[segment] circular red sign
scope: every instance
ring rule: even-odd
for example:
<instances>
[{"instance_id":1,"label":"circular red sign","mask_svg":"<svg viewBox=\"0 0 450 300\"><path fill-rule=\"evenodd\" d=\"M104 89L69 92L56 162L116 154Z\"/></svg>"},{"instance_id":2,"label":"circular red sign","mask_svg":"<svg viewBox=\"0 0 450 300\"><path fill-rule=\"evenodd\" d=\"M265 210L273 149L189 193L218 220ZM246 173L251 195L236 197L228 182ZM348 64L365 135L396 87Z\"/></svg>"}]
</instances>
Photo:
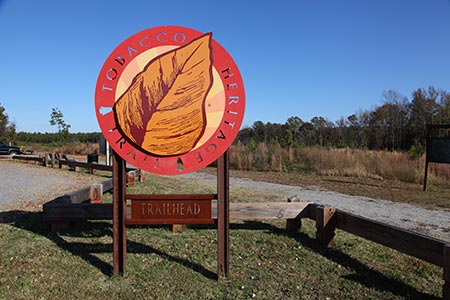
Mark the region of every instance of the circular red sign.
<instances>
[{"instance_id":1,"label":"circular red sign","mask_svg":"<svg viewBox=\"0 0 450 300\"><path fill-rule=\"evenodd\" d=\"M204 34L193 29L177 26L162 26L144 30L123 41L110 55L105 62L98 77L95 94L95 103L96 115L103 135L115 152L132 165L155 174L174 175L196 171L212 163L228 149L238 134L243 119L245 107L245 93L241 75L234 61L222 46L213 39L211 33Z\"/></svg>"}]
</instances>

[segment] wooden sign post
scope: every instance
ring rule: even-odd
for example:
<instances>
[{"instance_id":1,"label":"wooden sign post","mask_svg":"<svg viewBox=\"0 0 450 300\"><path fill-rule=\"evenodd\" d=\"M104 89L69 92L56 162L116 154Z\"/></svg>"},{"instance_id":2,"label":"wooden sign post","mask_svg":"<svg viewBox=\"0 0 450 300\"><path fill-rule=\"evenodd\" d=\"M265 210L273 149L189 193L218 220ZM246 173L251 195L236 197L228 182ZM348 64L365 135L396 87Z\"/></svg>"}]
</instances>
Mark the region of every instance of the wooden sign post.
<instances>
[{"instance_id":1,"label":"wooden sign post","mask_svg":"<svg viewBox=\"0 0 450 300\"><path fill-rule=\"evenodd\" d=\"M125 220L126 204L125 200L126 186L126 163L118 154L114 153L113 158L113 274L121 276L124 274L127 250L126 245L126 233Z\"/></svg>"},{"instance_id":2,"label":"wooden sign post","mask_svg":"<svg viewBox=\"0 0 450 300\"><path fill-rule=\"evenodd\" d=\"M229 181L228 152L226 152L218 159L217 176L217 194L171 195L172 194L150 195L135 194L131 195L126 195L126 170L125 161L117 154L113 154L113 271L113 275L122 276L125 270L127 250L126 245L126 225L161 224L210 224L214 223L212 216L211 199L217 199L217 233L218 237L217 256L217 273L218 279L229 276ZM128 199L132 201L131 206L127 207L126 203Z\"/></svg>"},{"instance_id":3,"label":"wooden sign post","mask_svg":"<svg viewBox=\"0 0 450 300\"><path fill-rule=\"evenodd\" d=\"M211 32L204 33L182 26L161 26L144 30L128 38L117 47L106 60L98 77L95 94L96 114L103 136L113 150L114 180L113 213L114 275L123 275L126 261L126 225L147 224L213 224L212 213L212 200L217 199L218 229L217 272L219 278L229 276L229 168L227 151L238 134L243 121L245 106L245 93L242 77L236 64L226 50L214 39ZM163 175L178 175L196 171L208 166L217 160L217 195L126 195L126 183L125 162L148 172Z\"/></svg>"},{"instance_id":4,"label":"wooden sign post","mask_svg":"<svg viewBox=\"0 0 450 300\"><path fill-rule=\"evenodd\" d=\"M217 215L218 221L217 225L218 235L218 248L217 271L218 278L224 277L228 277L229 273L229 179L228 150L218 159L217 178L217 186L218 196Z\"/></svg>"},{"instance_id":5,"label":"wooden sign post","mask_svg":"<svg viewBox=\"0 0 450 300\"><path fill-rule=\"evenodd\" d=\"M425 167L424 180L423 191L426 191L427 186L428 170L428 166L430 162L437 163L443 163L450 164L450 124L442 125L427 125L426 136L426 156Z\"/></svg>"}]
</instances>

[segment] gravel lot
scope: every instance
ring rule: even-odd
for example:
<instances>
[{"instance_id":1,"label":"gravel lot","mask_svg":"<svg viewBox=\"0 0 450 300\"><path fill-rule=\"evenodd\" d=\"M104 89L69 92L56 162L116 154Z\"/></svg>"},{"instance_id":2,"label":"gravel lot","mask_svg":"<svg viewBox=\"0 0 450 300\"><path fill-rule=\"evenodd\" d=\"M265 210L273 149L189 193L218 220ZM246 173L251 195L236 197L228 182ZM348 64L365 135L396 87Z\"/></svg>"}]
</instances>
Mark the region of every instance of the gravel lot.
<instances>
[{"instance_id":1,"label":"gravel lot","mask_svg":"<svg viewBox=\"0 0 450 300\"><path fill-rule=\"evenodd\" d=\"M288 197L296 196L303 201L330 205L346 211L407 229L419 232L450 241L450 210L431 210L409 204L342 194L325 190L318 187L311 187L307 188L235 178L230 178L231 189L245 189L245 191L264 192L266 201L286 201ZM18 210L37 211L41 210L44 203L69 192L103 180L102 178L86 174L77 173L66 170L55 170L34 165L5 161L0 161L0 211ZM179 176L181 180L194 180L203 185L210 185L214 190L216 185L216 177L205 173L192 173Z\"/></svg>"},{"instance_id":2,"label":"gravel lot","mask_svg":"<svg viewBox=\"0 0 450 300\"><path fill-rule=\"evenodd\" d=\"M74 190L81 188L101 180L101 178L87 174L76 173L64 170L45 168L37 165L8 161L0 161L0 211L17 210L36 211L41 209L43 204L50 200Z\"/></svg>"},{"instance_id":3,"label":"gravel lot","mask_svg":"<svg viewBox=\"0 0 450 300\"><path fill-rule=\"evenodd\" d=\"M345 211L403 228L433 236L442 239L450 241L450 210L432 210L408 204L389 201L358 196L352 196L326 190L316 187L305 188L293 186L255 181L247 179L234 178L230 178L230 189L235 188L239 188L251 189L263 192L266 196L274 201L287 201L287 197L297 196L302 201L323 204L327 204ZM213 187L216 185L216 177L205 173L190 173L180 177L189 180L197 180L203 184L207 184Z\"/></svg>"}]
</instances>

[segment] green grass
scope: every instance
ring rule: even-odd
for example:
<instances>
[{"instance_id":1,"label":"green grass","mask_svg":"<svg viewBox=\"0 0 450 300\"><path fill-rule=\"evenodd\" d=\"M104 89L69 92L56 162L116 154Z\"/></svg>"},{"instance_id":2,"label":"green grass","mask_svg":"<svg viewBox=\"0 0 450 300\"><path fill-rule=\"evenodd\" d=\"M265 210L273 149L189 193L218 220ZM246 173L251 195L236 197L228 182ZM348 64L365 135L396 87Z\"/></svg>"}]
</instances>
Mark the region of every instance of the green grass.
<instances>
[{"instance_id":1,"label":"green grass","mask_svg":"<svg viewBox=\"0 0 450 300\"><path fill-rule=\"evenodd\" d=\"M128 249L125 277L112 277L112 224L108 221L94 221L75 224L64 232L54 233L49 231L49 225L42 223L42 214L31 212L0 212L0 299L237 299L437 299L441 296L442 282L442 269L432 265L338 230L336 247L330 248L321 247L314 239L315 223L304 219L302 229L296 234L287 234L282 221L235 222L231 224L230 243L230 278L219 281L215 280L217 253L217 235L214 226L190 226L186 232L174 234L165 226L131 226L127 229ZM153 193L215 193L211 188L168 177L149 176L145 183L129 188L130 192ZM245 191L233 191L233 197L246 199Z\"/></svg>"}]
</instances>

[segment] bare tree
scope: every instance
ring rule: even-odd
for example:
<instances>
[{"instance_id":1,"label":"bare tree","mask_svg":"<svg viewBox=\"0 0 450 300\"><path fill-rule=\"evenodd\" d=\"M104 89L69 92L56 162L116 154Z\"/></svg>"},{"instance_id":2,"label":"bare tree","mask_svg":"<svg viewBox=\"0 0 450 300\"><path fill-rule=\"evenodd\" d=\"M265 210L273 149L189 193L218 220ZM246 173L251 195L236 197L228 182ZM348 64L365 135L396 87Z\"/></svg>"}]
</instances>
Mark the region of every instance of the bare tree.
<instances>
[{"instance_id":1,"label":"bare tree","mask_svg":"<svg viewBox=\"0 0 450 300\"><path fill-rule=\"evenodd\" d=\"M71 126L64 121L63 117L64 117L62 112L57 108L52 108L52 112L50 116L50 121L49 121L52 126L57 126L59 135L60 135L60 142L65 143L69 133L69 129Z\"/></svg>"},{"instance_id":2,"label":"bare tree","mask_svg":"<svg viewBox=\"0 0 450 300\"><path fill-rule=\"evenodd\" d=\"M384 133L386 145L388 149L393 149L398 150L402 148L403 142L403 138L407 122L407 98L398 92L394 90L390 90L383 92L383 97L384 103L382 107L385 111Z\"/></svg>"}]
</instances>

